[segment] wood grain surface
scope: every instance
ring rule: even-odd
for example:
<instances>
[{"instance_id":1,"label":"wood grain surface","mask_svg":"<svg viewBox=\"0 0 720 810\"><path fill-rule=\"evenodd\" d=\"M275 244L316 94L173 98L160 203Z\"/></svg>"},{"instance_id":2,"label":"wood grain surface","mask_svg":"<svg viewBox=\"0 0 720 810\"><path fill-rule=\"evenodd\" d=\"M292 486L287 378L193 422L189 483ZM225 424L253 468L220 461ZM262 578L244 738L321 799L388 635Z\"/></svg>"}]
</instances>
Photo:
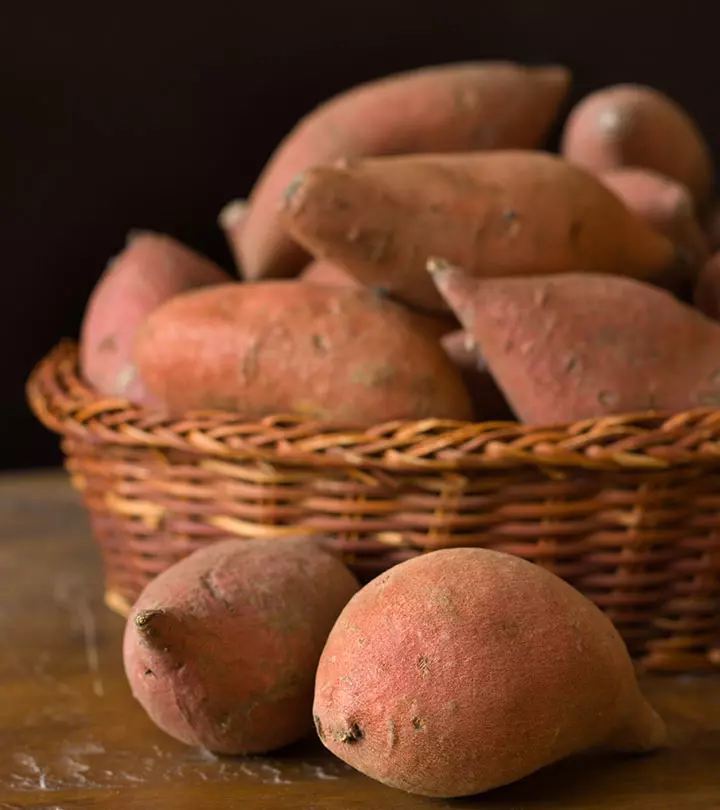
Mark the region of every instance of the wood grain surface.
<instances>
[{"instance_id":1,"label":"wood grain surface","mask_svg":"<svg viewBox=\"0 0 720 810\"><path fill-rule=\"evenodd\" d=\"M59 472L0 477L0 810L84 810L91 807L112 810L221 810L228 808L287 810L336 810L438 808L499 810L716 810L720 805L720 676L657 678L643 680L643 689L670 724L671 745L659 754L639 759L586 755L552 767L521 782L480 798L452 801L429 800L398 793L349 770L313 740L268 758L223 759L180 745L154 728L129 693L121 666L122 621L103 606L100 563L80 507L63 474Z\"/></svg>"}]
</instances>

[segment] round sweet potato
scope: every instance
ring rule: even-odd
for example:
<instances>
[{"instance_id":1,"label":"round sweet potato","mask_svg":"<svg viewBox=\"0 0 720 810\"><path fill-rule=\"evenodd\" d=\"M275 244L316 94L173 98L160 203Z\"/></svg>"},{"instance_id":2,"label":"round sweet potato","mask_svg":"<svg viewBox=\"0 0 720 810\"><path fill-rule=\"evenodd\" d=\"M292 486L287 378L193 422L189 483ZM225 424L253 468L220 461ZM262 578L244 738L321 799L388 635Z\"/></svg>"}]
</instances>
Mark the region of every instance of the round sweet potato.
<instances>
[{"instance_id":1,"label":"round sweet potato","mask_svg":"<svg viewBox=\"0 0 720 810\"><path fill-rule=\"evenodd\" d=\"M571 113L564 129L561 148L563 156L571 162L597 173L620 167L638 167L653 170L686 186L699 206L703 206L707 201L714 183L714 168L710 149L703 136L686 112L671 98L652 88L634 84L622 84L602 89L589 95L578 104Z\"/></svg>"},{"instance_id":2,"label":"round sweet potato","mask_svg":"<svg viewBox=\"0 0 720 810\"><path fill-rule=\"evenodd\" d=\"M253 283L225 285L178 295L151 314L138 335L134 353L143 382L173 414L196 409L232 410L252 419L270 414L300 414L334 423L362 425L402 418L471 419L472 408L461 378L436 339L419 325L415 315L369 290L317 285L293 279Z\"/></svg>"},{"instance_id":3,"label":"round sweet potato","mask_svg":"<svg viewBox=\"0 0 720 810\"><path fill-rule=\"evenodd\" d=\"M166 300L185 290L229 281L230 277L217 265L168 236L150 232L136 232L129 237L127 246L110 264L96 286L89 300L82 323L80 343L80 366L83 377L103 395L125 398L137 404L154 404L154 400L138 377L133 358L133 344L139 326L152 311Z\"/></svg>"},{"instance_id":4,"label":"round sweet potato","mask_svg":"<svg viewBox=\"0 0 720 810\"><path fill-rule=\"evenodd\" d=\"M194 553L165 571L144 589L127 622L124 643L124 665L133 694L160 729L188 745L198 745L221 754L263 753L299 740L313 728L311 710L315 670L324 642L338 614L359 586L351 573L342 563L308 539L291 538L276 540L227 540Z\"/></svg>"},{"instance_id":5,"label":"round sweet potato","mask_svg":"<svg viewBox=\"0 0 720 810\"><path fill-rule=\"evenodd\" d=\"M369 583L350 600L332 629L318 666L313 710L316 729L325 746L351 766L386 784L413 793L437 797L460 797L506 785L566 756L597 746L623 751L647 751L665 742L664 724L641 696L626 647L606 616L586 598L552 573L519 558L479 548L439 550L400 564Z\"/></svg>"}]
</instances>

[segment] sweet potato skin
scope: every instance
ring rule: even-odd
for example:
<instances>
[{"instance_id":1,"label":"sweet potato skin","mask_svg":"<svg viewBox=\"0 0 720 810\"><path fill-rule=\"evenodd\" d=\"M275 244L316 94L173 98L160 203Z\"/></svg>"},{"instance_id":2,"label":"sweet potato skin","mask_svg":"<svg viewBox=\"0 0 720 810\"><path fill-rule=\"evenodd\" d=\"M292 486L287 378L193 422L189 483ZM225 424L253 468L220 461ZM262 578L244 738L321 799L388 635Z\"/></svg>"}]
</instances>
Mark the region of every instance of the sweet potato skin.
<instances>
[{"instance_id":1,"label":"sweet potato skin","mask_svg":"<svg viewBox=\"0 0 720 810\"><path fill-rule=\"evenodd\" d=\"M596 745L630 751L650 749L664 743L664 724L641 697L627 649L608 619L590 601L551 573L520 558L483 549L467 548L436 551L400 564L369 583L350 600L332 629L318 666L313 711L317 733L326 747L354 768L388 785L416 794L447 798L476 794L515 781L553 762Z\"/></svg>"},{"instance_id":2,"label":"sweet potato skin","mask_svg":"<svg viewBox=\"0 0 720 810\"><path fill-rule=\"evenodd\" d=\"M302 119L275 151L251 192L249 214L244 226L241 263L247 280L296 276L307 257L282 231L275 213L292 178L309 167L367 155L425 152L445 152L501 148L532 148L540 145L570 87L570 71L558 66L529 67L509 62L472 62L429 67L393 75L355 87L327 101Z\"/></svg>"},{"instance_id":3,"label":"sweet potato skin","mask_svg":"<svg viewBox=\"0 0 720 810\"><path fill-rule=\"evenodd\" d=\"M197 745L222 754L264 753L297 741L312 729L311 710L315 670L325 639L342 608L359 587L354 577L346 567L307 538L292 538L277 540L224 540L189 556L164 572L145 588L127 622L124 640L124 667L134 695L152 719L163 731L189 745Z\"/></svg>"},{"instance_id":4,"label":"sweet potato skin","mask_svg":"<svg viewBox=\"0 0 720 810\"><path fill-rule=\"evenodd\" d=\"M135 354L141 377L150 390L173 414L198 409L232 410L252 419L275 413L303 415L329 422L360 426L400 418L441 417L471 419L471 405L460 376L434 337L419 327L414 315L371 291L312 284L294 279L222 286L177 296L155 311L145 323L136 341Z\"/></svg>"},{"instance_id":5,"label":"sweet potato skin","mask_svg":"<svg viewBox=\"0 0 720 810\"><path fill-rule=\"evenodd\" d=\"M431 275L467 330L475 336L490 371L521 421L539 426L566 423L609 414L654 411L682 411L698 407L720 404L720 327L667 292L635 280L594 274L475 280L458 269L437 262Z\"/></svg>"},{"instance_id":6,"label":"sweet potato skin","mask_svg":"<svg viewBox=\"0 0 720 810\"><path fill-rule=\"evenodd\" d=\"M80 365L83 376L99 392L108 396L125 398L140 405L154 405L154 400L138 376L133 360L133 346L137 330L148 315L162 303L180 292L197 287L228 282L230 277L217 265L168 236L151 232L138 232L130 237L127 246L110 264L91 294L82 323L80 342Z\"/></svg>"},{"instance_id":7,"label":"sweet potato skin","mask_svg":"<svg viewBox=\"0 0 720 810\"><path fill-rule=\"evenodd\" d=\"M601 174L597 177L626 204L629 209L680 248L682 261L686 264L689 277L693 278L708 258L708 241L699 223L692 197L688 189L679 183L650 170L634 168L619 168Z\"/></svg>"},{"instance_id":8,"label":"sweet potato skin","mask_svg":"<svg viewBox=\"0 0 720 810\"><path fill-rule=\"evenodd\" d=\"M502 150L484 153L373 158L345 166L311 168L297 180L287 198L281 217L289 233L316 257L339 264L367 286L382 286L395 298L424 310L448 309L424 270L428 259L436 255L462 267L472 275L537 275L573 272L615 273L660 281L673 276L677 268L677 250L671 242L648 226L594 177L553 155L534 151Z\"/></svg>"},{"instance_id":9,"label":"sweet potato skin","mask_svg":"<svg viewBox=\"0 0 720 810\"><path fill-rule=\"evenodd\" d=\"M647 168L673 179L690 189L696 203L702 207L708 200L714 181L714 168L710 149L703 136L689 116L675 101L657 90L642 85L622 84L602 89L586 97L571 111L563 132L561 151L566 159L593 172L601 172L623 166Z\"/></svg>"}]
</instances>

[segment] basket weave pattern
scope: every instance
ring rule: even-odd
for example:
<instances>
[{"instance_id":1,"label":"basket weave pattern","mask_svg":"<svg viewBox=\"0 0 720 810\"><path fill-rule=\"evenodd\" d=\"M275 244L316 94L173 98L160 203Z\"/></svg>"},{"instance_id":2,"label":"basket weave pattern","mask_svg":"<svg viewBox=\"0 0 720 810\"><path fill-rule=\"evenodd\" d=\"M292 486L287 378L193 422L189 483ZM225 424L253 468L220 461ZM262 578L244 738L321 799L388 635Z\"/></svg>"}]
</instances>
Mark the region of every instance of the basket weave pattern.
<instances>
[{"instance_id":1,"label":"basket weave pattern","mask_svg":"<svg viewBox=\"0 0 720 810\"><path fill-rule=\"evenodd\" d=\"M36 367L28 383L28 401L41 422L62 436L67 469L86 506L104 557L108 601L124 611L151 578L201 545L230 535L276 537L301 532L320 533L363 579L424 551L453 546L480 546L515 554L547 567L586 594L610 616L641 665L650 670L696 670L720 667L720 411L707 408L677 415L643 414L596 419L558 428L538 429L510 423L394 422L363 430L333 426L304 418L280 416L249 422L232 413L198 412L175 421L96 394L79 379L76 345L68 340L56 348Z\"/></svg>"}]
</instances>

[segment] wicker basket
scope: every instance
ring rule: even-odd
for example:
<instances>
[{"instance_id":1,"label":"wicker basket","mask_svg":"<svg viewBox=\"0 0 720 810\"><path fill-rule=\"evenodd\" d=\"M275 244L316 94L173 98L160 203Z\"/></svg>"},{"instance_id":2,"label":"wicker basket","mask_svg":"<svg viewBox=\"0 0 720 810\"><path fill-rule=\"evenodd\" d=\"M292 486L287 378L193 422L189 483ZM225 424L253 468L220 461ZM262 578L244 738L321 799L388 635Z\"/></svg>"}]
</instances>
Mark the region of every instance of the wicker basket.
<instances>
[{"instance_id":1,"label":"wicker basket","mask_svg":"<svg viewBox=\"0 0 720 810\"><path fill-rule=\"evenodd\" d=\"M37 366L28 383L29 403L40 420L63 437L66 465L75 487L81 492L104 557L108 604L124 613L148 581L172 563L202 545L228 535L274 537L297 532L320 533L365 578L424 551L451 546L481 546L516 554L549 568L585 593L612 618L640 665L651 670L694 670L720 668L720 410L704 409L678 415L644 414L590 420L567 427L535 429L510 423L393 422L360 432L293 417L270 417L250 424L229 413L202 412L175 422L93 393L78 377L76 344L65 341Z\"/></svg>"}]
</instances>

